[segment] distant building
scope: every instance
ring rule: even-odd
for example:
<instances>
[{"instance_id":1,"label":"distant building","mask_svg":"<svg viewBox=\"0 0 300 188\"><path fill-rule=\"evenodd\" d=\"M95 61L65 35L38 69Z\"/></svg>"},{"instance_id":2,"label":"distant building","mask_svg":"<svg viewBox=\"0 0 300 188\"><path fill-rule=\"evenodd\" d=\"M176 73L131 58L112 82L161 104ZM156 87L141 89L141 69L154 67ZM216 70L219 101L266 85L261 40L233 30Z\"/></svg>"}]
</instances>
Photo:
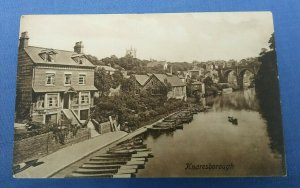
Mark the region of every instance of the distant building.
<instances>
[{"instance_id":1,"label":"distant building","mask_svg":"<svg viewBox=\"0 0 300 188\"><path fill-rule=\"evenodd\" d=\"M169 83L171 87L171 91L169 91L167 95L169 97L167 98L172 98L186 100L187 97L186 92L186 83L182 81L179 77L174 75L160 74L152 74L159 80L163 83L165 84Z\"/></svg>"},{"instance_id":2,"label":"distant building","mask_svg":"<svg viewBox=\"0 0 300 188\"><path fill-rule=\"evenodd\" d=\"M105 70L106 73L111 75L115 73L116 70L117 72L117 70L110 66L100 65L95 67L97 68L95 69L101 69Z\"/></svg>"},{"instance_id":3,"label":"distant building","mask_svg":"<svg viewBox=\"0 0 300 188\"><path fill-rule=\"evenodd\" d=\"M86 58L83 52L83 46L82 42L77 42L74 47L74 51L69 51L30 46L28 44L29 38L26 32L22 32L20 39L18 61L16 114L16 120L24 120L25 117L24 112L28 113L32 120L43 123L57 123L61 120L68 119L72 121L72 123L81 123L86 120L87 120L90 114L90 110L93 105L93 98L94 94L97 90L94 85L94 70L95 66Z\"/></svg>"},{"instance_id":4,"label":"distant building","mask_svg":"<svg viewBox=\"0 0 300 188\"><path fill-rule=\"evenodd\" d=\"M130 75L134 78L135 82L135 94L139 94L142 92L140 91L146 90L145 85L148 80L149 80L150 76L148 75L142 75L132 74L134 75Z\"/></svg>"},{"instance_id":5,"label":"distant building","mask_svg":"<svg viewBox=\"0 0 300 188\"><path fill-rule=\"evenodd\" d=\"M150 74L148 75L132 75L135 79L136 83L135 81L136 94L140 94L142 91L147 92L151 92L151 95L162 95L161 86L167 86L169 83L171 87L171 91L168 92L167 95L168 98L172 98L186 100L186 83L181 81L179 77L174 75L160 74Z\"/></svg>"},{"instance_id":6,"label":"distant building","mask_svg":"<svg viewBox=\"0 0 300 188\"><path fill-rule=\"evenodd\" d=\"M191 89L192 93L196 91L203 92L202 89L202 87L203 83L199 81L194 81L196 82L192 82L191 85Z\"/></svg>"},{"instance_id":7,"label":"distant building","mask_svg":"<svg viewBox=\"0 0 300 188\"><path fill-rule=\"evenodd\" d=\"M130 56L128 57L136 58L137 49L136 51L136 49L131 47L131 48L126 50L126 52L125 56Z\"/></svg>"},{"instance_id":8,"label":"distant building","mask_svg":"<svg viewBox=\"0 0 300 188\"><path fill-rule=\"evenodd\" d=\"M182 75L178 75L178 77L184 84L186 82L187 78L186 77Z\"/></svg>"},{"instance_id":9,"label":"distant building","mask_svg":"<svg viewBox=\"0 0 300 188\"><path fill-rule=\"evenodd\" d=\"M198 78L204 74L204 69L196 66L194 66L193 69L189 70L188 69L187 75L188 73L189 78L193 79L197 79Z\"/></svg>"}]
</instances>

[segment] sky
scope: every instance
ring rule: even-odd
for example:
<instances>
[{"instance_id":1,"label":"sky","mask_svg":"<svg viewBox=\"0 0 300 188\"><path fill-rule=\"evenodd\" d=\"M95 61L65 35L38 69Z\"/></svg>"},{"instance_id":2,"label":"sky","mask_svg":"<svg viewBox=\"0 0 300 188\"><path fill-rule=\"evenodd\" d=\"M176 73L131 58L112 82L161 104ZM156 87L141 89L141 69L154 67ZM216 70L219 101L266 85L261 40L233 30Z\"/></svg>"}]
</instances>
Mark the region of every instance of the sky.
<instances>
[{"instance_id":1,"label":"sky","mask_svg":"<svg viewBox=\"0 0 300 188\"><path fill-rule=\"evenodd\" d=\"M79 15L26 15L21 17L20 33L24 31L28 32L30 46L34 46L72 51L76 41L82 41L84 45L84 50L85 54L90 54L100 59L114 55L121 57L125 56L126 49L133 48L137 49L137 58L144 59L148 59L164 60L172 62L184 62L215 60L226 60L233 59L238 60L249 57L257 57L262 48L267 48L269 39L274 30L273 25L273 21L271 12L234 12L230 13L179 13L157 14L113 14Z\"/></svg>"}]
</instances>

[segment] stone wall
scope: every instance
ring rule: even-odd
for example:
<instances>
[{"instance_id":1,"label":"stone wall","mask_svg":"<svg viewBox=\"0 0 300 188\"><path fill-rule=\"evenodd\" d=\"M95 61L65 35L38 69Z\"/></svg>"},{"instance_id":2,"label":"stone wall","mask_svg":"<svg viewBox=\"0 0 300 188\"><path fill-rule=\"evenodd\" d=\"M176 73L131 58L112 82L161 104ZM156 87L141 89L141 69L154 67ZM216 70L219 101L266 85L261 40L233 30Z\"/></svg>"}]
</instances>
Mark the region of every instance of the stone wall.
<instances>
[{"instance_id":1,"label":"stone wall","mask_svg":"<svg viewBox=\"0 0 300 188\"><path fill-rule=\"evenodd\" d=\"M107 133L112 131L111 124L109 120L108 122L100 123L99 129L99 133L102 134Z\"/></svg>"},{"instance_id":2,"label":"stone wall","mask_svg":"<svg viewBox=\"0 0 300 188\"><path fill-rule=\"evenodd\" d=\"M60 149L82 141L86 140L90 138L90 130L88 129L79 129L75 136L72 132L69 132L65 138L65 144L63 144L59 143L59 139L51 132L20 140L21 141L15 141L14 144L14 158L13 160L14 164L19 164L17 163L25 162L30 160L37 159L52 153Z\"/></svg>"}]
</instances>

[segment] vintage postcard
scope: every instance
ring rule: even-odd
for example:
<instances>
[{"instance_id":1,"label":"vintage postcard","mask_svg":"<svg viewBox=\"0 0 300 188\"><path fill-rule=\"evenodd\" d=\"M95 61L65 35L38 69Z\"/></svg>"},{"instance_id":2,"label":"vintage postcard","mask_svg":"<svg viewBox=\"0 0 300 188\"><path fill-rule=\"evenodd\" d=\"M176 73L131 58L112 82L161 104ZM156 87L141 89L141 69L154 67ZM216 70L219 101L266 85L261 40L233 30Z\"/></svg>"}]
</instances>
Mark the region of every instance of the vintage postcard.
<instances>
[{"instance_id":1,"label":"vintage postcard","mask_svg":"<svg viewBox=\"0 0 300 188\"><path fill-rule=\"evenodd\" d=\"M216 12L212 13L111 14L99 15L25 15L21 17L19 41L16 101L14 132L13 177L18 178L85 178L176 177L207 177L282 176L286 175L285 159L276 56L275 36L271 12Z\"/></svg>"}]
</instances>

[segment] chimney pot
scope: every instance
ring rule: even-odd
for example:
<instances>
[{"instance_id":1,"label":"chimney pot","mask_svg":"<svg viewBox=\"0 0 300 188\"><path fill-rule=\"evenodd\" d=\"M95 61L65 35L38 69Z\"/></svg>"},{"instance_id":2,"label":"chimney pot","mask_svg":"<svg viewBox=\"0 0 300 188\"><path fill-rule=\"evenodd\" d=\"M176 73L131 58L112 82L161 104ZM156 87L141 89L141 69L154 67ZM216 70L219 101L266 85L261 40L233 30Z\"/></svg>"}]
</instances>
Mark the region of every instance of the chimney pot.
<instances>
[{"instance_id":1,"label":"chimney pot","mask_svg":"<svg viewBox=\"0 0 300 188\"><path fill-rule=\"evenodd\" d=\"M82 41L78 41L80 42L76 42L74 48L74 52L79 53L85 53L83 51L84 47Z\"/></svg>"},{"instance_id":2,"label":"chimney pot","mask_svg":"<svg viewBox=\"0 0 300 188\"><path fill-rule=\"evenodd\" d=\"M24 32L23 33L22 31L21 36L19 40L20 41L19 46L20 50L22 48L24 48L28 46L29 37L28 36L28 32L26 31Z\"/></svg>"}]
</instances>

